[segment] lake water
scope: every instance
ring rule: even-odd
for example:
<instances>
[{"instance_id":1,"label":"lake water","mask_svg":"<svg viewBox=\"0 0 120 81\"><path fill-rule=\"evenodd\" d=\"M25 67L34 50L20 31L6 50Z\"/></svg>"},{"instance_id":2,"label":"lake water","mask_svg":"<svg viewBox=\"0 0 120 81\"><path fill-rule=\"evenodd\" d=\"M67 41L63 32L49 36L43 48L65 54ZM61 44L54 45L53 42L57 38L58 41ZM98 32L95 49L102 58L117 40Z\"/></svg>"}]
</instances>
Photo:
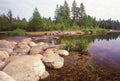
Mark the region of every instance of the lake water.
<instances>
[{"instance_id":1,"label":"lake water","mask_svg":"<svg viewBox=\"0 0 120 81\"><path fill-rule=\"evenodd\" d=\"M97 64L104 64L102 65L107 66L107 69L110 69L110 67L113 71L116 70L120 72L120 36L116 37L118 38L108 40L106 39L95 39L94 42L91 42L88 49L88 54L89 52L90 57L94 62L95 60Z\"/></svg>"},{"instance_id":2,"label":"lake water","mask_svg":"<svg viewBox=\"0 0 120 81\"><path fill-rule=\"evenodd\" d=\"M69 36L60 37L60 39L50 39L49 42L47 38L47 42L54 44L59 43L63 40L72 41L74 38L76 41L83 40L88 40L88 45L84 48L87 48L88 51L84 54L80 54L82 53L78 51L74 51L74 50L70 52L70 56L64 57L65 58L65 62L64 67L58 70L56 70L48 68L46 69L49 71L50 75L51 76L46 79L42 81L120 81L120 33L108 33L110 34L98 35L94 35L76 36ZM5 36L3 39L11 40L15 40L17 41L27 37L9 37L5 38Z\"/></svg>"}]
</instances>

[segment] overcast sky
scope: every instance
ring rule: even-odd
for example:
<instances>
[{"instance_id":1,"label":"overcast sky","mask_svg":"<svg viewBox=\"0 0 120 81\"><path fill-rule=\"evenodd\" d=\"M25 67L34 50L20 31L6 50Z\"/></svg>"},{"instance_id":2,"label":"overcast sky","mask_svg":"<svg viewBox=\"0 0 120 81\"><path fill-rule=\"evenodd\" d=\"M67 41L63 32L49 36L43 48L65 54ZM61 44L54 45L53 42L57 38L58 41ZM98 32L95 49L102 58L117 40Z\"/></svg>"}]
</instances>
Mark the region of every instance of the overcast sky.
<instances>
[{"instance_id":1,"label":"overcast sky","mask_svg":"<svg viewBox=\"0 0 120 81\"><path fill-rule=\"evenodd\" d=\"M41 15L42 16L46 17L50 17L51 15L52 19L54 17L54 13L56 6L56 4L63 4L64 2L64 0L0 0L0 14L3 13L7 13L9 9L11 9L14 16L17 17L15 16L20 16L22 18L24 17L28 19L32 16L33 10L34 12L35 7L37 7ZM87 14L92 15L90 16L95 16L98 20L99 18L104 19L108 19L110 18L116 20L120 20L120 0L76 0L76 1L78 5L79 6L81 2L83 2L85 6ZM69 4L70 8L71 7L73 0L66 0Z\"/></svg>"}]
</instances>

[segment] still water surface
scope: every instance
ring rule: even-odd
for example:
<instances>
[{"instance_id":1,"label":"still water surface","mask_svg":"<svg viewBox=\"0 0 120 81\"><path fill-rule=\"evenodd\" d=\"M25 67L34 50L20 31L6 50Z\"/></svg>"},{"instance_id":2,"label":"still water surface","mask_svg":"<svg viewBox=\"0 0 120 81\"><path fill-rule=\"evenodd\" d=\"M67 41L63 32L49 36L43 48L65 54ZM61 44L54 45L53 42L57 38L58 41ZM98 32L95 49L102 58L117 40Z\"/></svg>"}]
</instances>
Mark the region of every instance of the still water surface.
<instances>
[{"instance_id":1,"label":"still water surface","mask_svg":"<svg viewBox=\"0 0 120 81\"><path fill-rule=\"evenodd\" d=\"M47 70L50 74L50 77L42 81L120 81L120 33L108 33L110 34L102 35L96 35L78 36L79 37L72 36L72 38L70 37L62 37L59 39L58 40L56 39L48 40L47 38L47 42L54 44L59 43L60 43L60 41L64 39L65 40L71 41L72 39L78 40L80 40L84 39L89 41L88 46L88 48L87 55L81 55L81 52L76 51L72 51L70 52L70 56L64 57L65 58L65 62L64 67L58 70L54 70L54 69L47 68ZM4 37L0 39L14 40L18 41L27 37Z\"/></svg>"},{"instance_id":2,"label":"still water surface","mask_svg":"<svg viewBox=\"0 0 120 81\"><path fill-rule=\"evenodd\" d=\"M108 68L110 69L110 68L114 71L115 70L120 72L120 37L118 34L118 37L111 39L107 40L109 39L94 39L94 42L91 42L88 49L88 53L90 56L91 60L96 62L98 64L102 64Z\"/></svg>"}]
</instances>

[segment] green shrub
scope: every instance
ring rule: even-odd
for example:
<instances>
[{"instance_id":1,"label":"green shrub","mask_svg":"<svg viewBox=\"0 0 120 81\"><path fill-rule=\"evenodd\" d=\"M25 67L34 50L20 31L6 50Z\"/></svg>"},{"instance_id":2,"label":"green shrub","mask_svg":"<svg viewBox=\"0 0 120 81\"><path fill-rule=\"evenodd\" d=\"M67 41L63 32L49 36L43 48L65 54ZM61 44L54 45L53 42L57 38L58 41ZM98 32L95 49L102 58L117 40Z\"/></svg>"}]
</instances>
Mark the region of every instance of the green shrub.
<instances>
[{"instance_id":1,"label":"green shrub","mask_svg":"<svg viewBox=\"0 0 120 81\"><path fill-rule=\"evenodd\" d=\"M17 28L18 29L16 29L12 31L8 31L7 34L7 35L12 36L23 36L27 35L25 30Z\"/></svg>"},{"instance_id":2,"label":"green shrub","mask_svg":"<svg viewBox=\"0 0 120 81\"><path fill-rule=\"evenodd\" d=\"M89 27L91 28L88 27L86 28L82 28L81 30L87 34L89 33L94 34L102 34L100 33L104 34L102 33L107 33L107 30L105 29L100 28L96 27L97 28Z\"/></svg>"},{"instance_id":3,"label":"green shrub","mask_svg":"<svg viewBox=\"0 0 120 81\"><path fill-rule=\"evenodd\" d=\"M74 49L76 46L76 42L73 38L73 40L61 40L61 43L64 44L65 44L65 49L69 51Z\"/></svg>"},{"instance_id":4,"label":"green shrub","mask_svg":"<svg viewBox=\"0 0 120 81\"><path fill-rule=\"evenodd\" d=\"M86 52L89 44L89 41L86 39L82 39L78 41L78 50L82 52Z\"/></svg>"}]
</instances>

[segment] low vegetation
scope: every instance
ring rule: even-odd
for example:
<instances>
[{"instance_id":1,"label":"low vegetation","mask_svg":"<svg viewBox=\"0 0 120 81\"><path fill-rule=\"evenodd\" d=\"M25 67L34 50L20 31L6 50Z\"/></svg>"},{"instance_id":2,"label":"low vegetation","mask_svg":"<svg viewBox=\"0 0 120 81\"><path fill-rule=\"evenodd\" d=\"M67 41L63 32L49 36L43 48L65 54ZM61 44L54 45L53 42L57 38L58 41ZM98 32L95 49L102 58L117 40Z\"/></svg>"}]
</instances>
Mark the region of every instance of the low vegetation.
<instances>
[{"instance_id":1,"label":"low vegetation","mask_svg":"<svg viewBox=\"0 0 120 81\"><path fill-rule=\"evenodd\" d=\"M18 29L20 28L16 29L12 31L8 31L7 34L7 35L12 36L23 36L27 35L26 31L22 29Z\"/></svg>"},{"instance_id":2,"label":"low vegetation","mask_svg":"<svg viewBox=\"0 0 120 81\"><path fill-rule=\"evenodd\" d=\"M74 51L87 52L88 44L89 46L89 41L86 39L77 39L79 40L71 39L72 40L68 39L63 39L62 41L61 39L61 44L64 44L65 45L65 49L69 51Z\"/></svg>"},{"instance_id":3,"label":"low vegetation","mask_svg":"<svg viewBox=\"0 0 120 81\"><path fill-rule=\"evenodd\" d=\"M81 52L85 52L89 49L88 48L89 43L87 39L82 39L78 41L78 50Z\"/></svg>"},{"instance_id":4,"label":"low vegetation","mask_svg":"<svg viewBox=\"0 0 120 81\"><path fill-rule=\"evenodd\" d=\"M98 34L96 33L100 34L103 33L101 34L106 33L109 32L105 29L99 28L95 28L91 27L92 28L87 27L87 28L80 29L87 34Z\"/></svg>"}]
</instances>

